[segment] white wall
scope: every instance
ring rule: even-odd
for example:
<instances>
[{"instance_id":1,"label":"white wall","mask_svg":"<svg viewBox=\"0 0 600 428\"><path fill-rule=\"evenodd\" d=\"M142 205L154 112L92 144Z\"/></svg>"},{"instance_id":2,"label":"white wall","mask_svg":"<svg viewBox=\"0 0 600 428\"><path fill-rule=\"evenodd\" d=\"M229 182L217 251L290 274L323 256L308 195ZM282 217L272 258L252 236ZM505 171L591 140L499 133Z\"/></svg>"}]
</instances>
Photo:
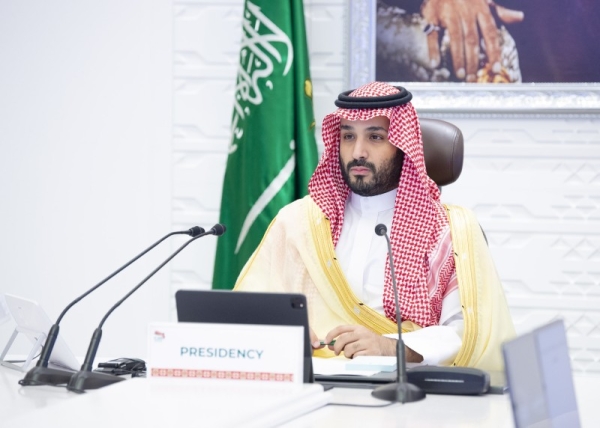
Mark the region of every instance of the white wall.
<instances>
[{"instance_id":1,"label":"white wall","mask_svg":"<svg viewBox=\"0 0 600 428\"><path fill-rule=\"evenodd\" d=\"M460 127L465 137L465 162L461 178L442 193L445 201L467 206L473 209L486 233L518 332L523 332L559 317L564 320L570 348L573 370L600 373L600 117L580 115L499 115L450 115L445 118Z\"/></svg>"},{"instance_id":2,"label":"white wall","mask_svg":"<svg viewBox=\"0 0 600 428\"><path fill-rule=\"evenodd\" d=\"M171 230L171 80L172 6L169 1L127 0L91 1L69 0L5 0L0 3L0 175L0 290L37 300L54 321L67 303ZM115 312L105 325L100 354L121 356L146 354L145 331L148 320L168 319L168 270L151 279L142 290ZM83 301L68 313L61 324L61 332L76 354L83 355L94 329L108 308L152 270L169 252L169 243L148 258ZM11 324L0 325L0 347L4 346ZM24 342L13 350L23 351Z\"/></svg>"}]
</instances>

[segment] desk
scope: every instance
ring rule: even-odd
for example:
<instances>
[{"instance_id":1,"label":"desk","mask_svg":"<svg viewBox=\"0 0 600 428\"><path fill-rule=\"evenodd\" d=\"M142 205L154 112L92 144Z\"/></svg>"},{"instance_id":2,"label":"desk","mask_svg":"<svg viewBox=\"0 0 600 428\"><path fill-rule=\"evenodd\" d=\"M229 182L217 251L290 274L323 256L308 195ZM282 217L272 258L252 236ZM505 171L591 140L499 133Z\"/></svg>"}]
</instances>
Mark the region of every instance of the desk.
<instances>
[{"instance_id":1,"label":"desk","mask_svg":"<svg viewBox=\"0 0 600 428\"><path fill-rule=\"evenodd\" d=\"M284 426L290 428L321 426L340 426L356 426L359 420L366 427L471 427L475 428L486 427L514 427L510 403L508 396L496 395L474 396L458 396L429 394L424 400L405 404L396 403L386 407L376 408L353 407L329 405L292 421ZM331 403L355 403L377 405L383 401L370 397L370 390L333 388Z\"/></svg>"},{"instance_id":2,"label":"desk","mask_svg":"<svg viewBox=\"0 0 600 428\"><path fill-rule=\"evenodd\" d=\"M359 425L366 427L392 426L397 427L445 427L478 428L482 427L509 428L514 427L509 395L457 396L428 394L426 398L418 402L404 404L396 403L386 407L376 408L353 407L328 405L294 420L282 426L290 428L321 426L325 427L330 426L351 427ZM583 428L600 427L600 405L597 397L600 390L600 376L574 374L574 384L577 398L580 421ZM330 403L382 404L381 400L370 397L371 390L358 389L333 388Z\"/></svg>"},{"instance_id":3,"label":"desk","mask_svg":"<svg viewBox=\"0 0 600 428\"><path fill-rule=\"evenodd\" d=\"M23 377L22 373L2 367L0 371L0 427L5 428L29 428L37 426L47 428L74 428L161 427L255 427L259 428L279 425L325 405L331 394L324 391L320 384L292 384L240 381L228 381L180 379L155 379L133 378L81 394L70 392L63 387L39 386L21 387L17 381Z\"/></svg>"},{"instance_id":4,"label":"desk","mask_svg":"<svg viewBox=\"0 0 600 428\"><path fill-rule=\"evenodd\" d=\"M335 388L324 393L319 385L309 385L293 393L285 390L268 390L256 385L241 385L232 381L218 381L211 383L167 380L160 386L150 379L132 379L80 395L55 387L22 387L17 384L24 374L0 366L0 426L8 428L40 426L49 427L104 427L115 428L125 426L165 427L170 426L266 426L279 424L289 428L320 426L473 427L513 427L509 397L505 395L467 396L429 395L419 403L395 404L380 408L353 407L325 405L329 402L365 404L384 404L381 400L372 398L368 389ZM582 428L600 426L600 408L595 397L600 387L600 376L575 375L574 379ZM279 407L283 414L273 413L273 407ZM226 396L227 400L214 400L219 396Z\"/></svg>"}]
</instances>

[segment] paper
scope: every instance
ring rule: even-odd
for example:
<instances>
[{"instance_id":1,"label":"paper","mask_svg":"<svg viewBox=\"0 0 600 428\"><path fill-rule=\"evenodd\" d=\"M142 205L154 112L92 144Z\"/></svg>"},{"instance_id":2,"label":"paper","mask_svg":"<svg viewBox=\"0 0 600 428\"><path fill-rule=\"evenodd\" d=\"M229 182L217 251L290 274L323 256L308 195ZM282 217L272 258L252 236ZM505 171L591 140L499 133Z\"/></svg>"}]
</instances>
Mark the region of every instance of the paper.
<instances>
[{"instance_id":1,"label":"paper","mask_svg":"<svg viewBox=\"0 0 600 428\"><path fill-rule=\"evenodd\" d=\"M372 369L368 370L364 370L348 369L347 365L351 360L344 358L323 358L313 357L313 370L315 374L322 375L345 375L368 376L374 375L380 371Z\"/></svg>"},{"instance_id":2,"label":"paper","mask_svg":"<svg viewBox=\"0 0 600 428\"><path fill-rule=\"evenodd\" d=\"M396 356L358 356L346 363L346 369L351 370L365 370L369 371L373 370L376 372L391 372L396 370L397 364Z\"/></svg>"},{"instance_id":3,"label":"paper","mask_svg":"<svg viewBox=\"0 0 600 428\"><path fill-rule=\"evenodd\" d=\"M0 295L0 325L7 321L11 319L11 316L10 316L8 307L6 303L4 295Z\"/></svg>"}]
</instances>

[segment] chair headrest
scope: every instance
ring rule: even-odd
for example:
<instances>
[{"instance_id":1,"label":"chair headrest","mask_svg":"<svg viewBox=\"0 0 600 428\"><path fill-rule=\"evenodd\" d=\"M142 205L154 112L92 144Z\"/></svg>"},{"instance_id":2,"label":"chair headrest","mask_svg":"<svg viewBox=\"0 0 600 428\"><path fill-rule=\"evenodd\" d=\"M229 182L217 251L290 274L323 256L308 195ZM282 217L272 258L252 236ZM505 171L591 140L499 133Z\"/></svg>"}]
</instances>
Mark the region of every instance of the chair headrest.
<instances>
[{"instance_id":1,"label":"chair headrest","mask_svg":"<svg viewBox=\"0 0 600 428\"><path fill-rule=\"evenodd\" d=\"M420 121L426 170L430 178L439 186L444 186L452 183L457 180L461 173L463 164L464 150L464 142L462 133L459 128L448 122L436 119L428 119L422 118Z\"/></svg>"}]
</instances>

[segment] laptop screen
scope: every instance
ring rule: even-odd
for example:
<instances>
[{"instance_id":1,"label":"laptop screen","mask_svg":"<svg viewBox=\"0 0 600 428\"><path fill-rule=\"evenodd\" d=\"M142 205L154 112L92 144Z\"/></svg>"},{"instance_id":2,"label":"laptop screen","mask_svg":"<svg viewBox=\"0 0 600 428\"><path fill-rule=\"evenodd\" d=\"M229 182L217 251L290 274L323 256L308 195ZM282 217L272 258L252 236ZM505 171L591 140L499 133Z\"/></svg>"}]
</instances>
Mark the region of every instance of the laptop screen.
<instances>
[{"instance_id":1,"label":"laptop screen","mask_svg":"<svg viewBox=\"0 0 600 428\"><path fill-rule=\"evenodd\" d=\"M562 320L557 320L516 338L503 345L506 375L516 428L529 427L579 427L580 424L564 325Z\"/></svg>"}]
</instances>

